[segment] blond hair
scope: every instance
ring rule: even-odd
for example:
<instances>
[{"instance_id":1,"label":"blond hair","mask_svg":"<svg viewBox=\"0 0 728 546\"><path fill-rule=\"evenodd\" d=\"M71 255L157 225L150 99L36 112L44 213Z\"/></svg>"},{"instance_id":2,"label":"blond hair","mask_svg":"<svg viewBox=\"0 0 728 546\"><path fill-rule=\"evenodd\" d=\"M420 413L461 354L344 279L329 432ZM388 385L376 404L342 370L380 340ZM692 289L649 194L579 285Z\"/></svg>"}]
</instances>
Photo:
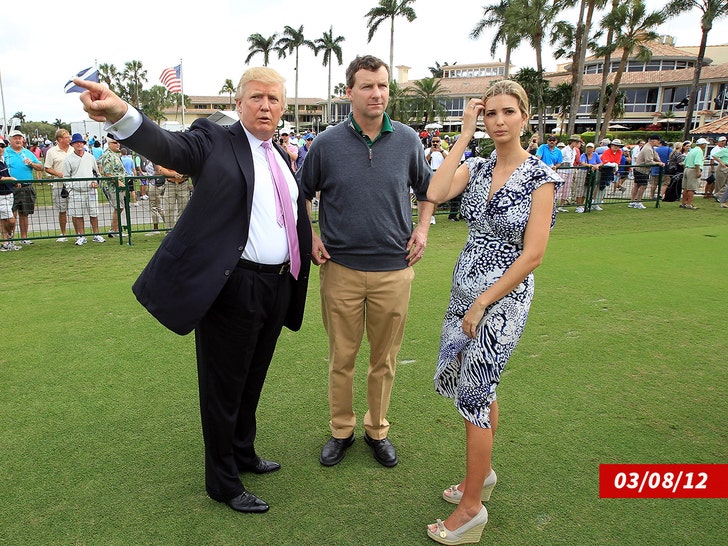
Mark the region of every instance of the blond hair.
<instances>
[{"instance_id":1,"label":"blond hair","mask_svg":"<svg viewBox=\"0 0 728 546\"><path fill-rule=\"evenodd\" d=\"M285 78L275 70L268 67L253 67L244 72L240 80L236 89L235 100L239 100L243 97L246 85L250 82L255 81L270 84L280 84L282 91L283 108L286 108L286 99Z\"/></svg>"},{"instance_id":2,"label":"blond hair","mask_svg":"<svg viewBox=\"0 0 728 546\"><path fill-rule=\"evenodd\" d=\"M520 111L528 118L530 114L530 109L528 96L522 86L514 80L500 80L491 84L491 85L485 92L482 99L486 104L488 99L498 95L509 95L514 97L517 99Z\"/></svg>"}]
</instances>

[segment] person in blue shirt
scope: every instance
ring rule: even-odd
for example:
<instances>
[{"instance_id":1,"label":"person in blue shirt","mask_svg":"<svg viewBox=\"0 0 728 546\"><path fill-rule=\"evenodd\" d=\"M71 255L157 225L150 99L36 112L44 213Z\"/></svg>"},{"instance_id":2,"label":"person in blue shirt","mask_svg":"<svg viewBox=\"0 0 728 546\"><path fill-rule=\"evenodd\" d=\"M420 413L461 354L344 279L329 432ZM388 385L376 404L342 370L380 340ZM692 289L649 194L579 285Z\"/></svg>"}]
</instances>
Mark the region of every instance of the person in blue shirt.
<instances>
[{"instance_id":1,"label":"person in blue shirt","mask_svg":"<svg viewBox=\"0 0 728 546\"><path fill-rule=\"evenodd\" d=\"M556 146L558 138L554 135L550 135L547 140L547 144L542 144L537 150L535 155L547 165L552 167L553 169L557 169L563 162L563 156L561 151Z\"/></svg>"},{"instance_id":2,"label":"person in blue shirt","mask_svg":"<svg viewBox=\"0 0 728 546\"><path fill-rule=\"evenodd\" d=\"M657 198L657 186L660 180L660 175L661 167L656 166L651 169L650 184L650 196L653 198ZM669 157L672 152L672 147L667 145L665 140L660 140L660 146L656 147L655 150L663 163L666 165L669 161ZM669 181L668 177L664 175L662 183L664 191L667 187Z\"/></svg>"}]
</instances>

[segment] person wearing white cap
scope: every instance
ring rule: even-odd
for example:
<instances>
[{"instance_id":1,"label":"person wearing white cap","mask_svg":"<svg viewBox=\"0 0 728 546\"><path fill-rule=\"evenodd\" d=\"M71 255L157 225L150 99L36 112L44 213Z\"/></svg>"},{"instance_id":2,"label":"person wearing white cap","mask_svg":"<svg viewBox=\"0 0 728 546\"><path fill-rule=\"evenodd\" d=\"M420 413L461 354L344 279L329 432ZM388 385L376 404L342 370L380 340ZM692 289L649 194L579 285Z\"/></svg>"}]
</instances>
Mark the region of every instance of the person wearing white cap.
<instances>
[{"instance_id":1,"label":"person wearing white cap","mask_svg":"<svg viewBox=\"0 0 728 546\"><path fill-rule=\"evenodd\" d=\"M716 140L716 145L712 150L710 154L710 166L715 178L713 193L717 200L721 195L728 179L728 145L727 147L728 140L725 136L721 136Z\"/></svg>"},{"instance_id":2,"label":"person wearing white cap","mask_svg":"<svg viewBox=\"0 0 728 546\"><path fill-rule=\"evenodd\" d=\"M684 163L685 167L683 181L682 201L680 207L686 209L694 210L698 209L692 203L694 194L698 189L701 181L702 167L704 163L704 154L708 141L704 138L699 138L696 142L696 146L688 153Z\"/></svg>"}]
</instances>

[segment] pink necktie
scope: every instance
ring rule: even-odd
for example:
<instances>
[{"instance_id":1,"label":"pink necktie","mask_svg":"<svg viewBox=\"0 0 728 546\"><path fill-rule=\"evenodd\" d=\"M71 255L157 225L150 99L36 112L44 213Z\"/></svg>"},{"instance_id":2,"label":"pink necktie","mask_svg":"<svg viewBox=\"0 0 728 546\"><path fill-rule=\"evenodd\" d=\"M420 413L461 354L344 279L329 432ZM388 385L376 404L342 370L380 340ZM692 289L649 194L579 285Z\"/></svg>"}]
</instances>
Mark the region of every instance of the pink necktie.
<instances>
[{"instance_id":1,"label":"pink necktie","mask_svg":"<svg viewBox=\"0 0 728 546\"><path fill-rule=\"evenodd\" d=\"M285 227L288 243L291 268L291 273L296 280L300 271L301 264L295 217L293 213L292 202L285 176L281 170L276 160L275 154L269 141L265 141L261 143L265 150L268 163L275 189L276 214L279 225Z\"/></svg>"}]
</instances>

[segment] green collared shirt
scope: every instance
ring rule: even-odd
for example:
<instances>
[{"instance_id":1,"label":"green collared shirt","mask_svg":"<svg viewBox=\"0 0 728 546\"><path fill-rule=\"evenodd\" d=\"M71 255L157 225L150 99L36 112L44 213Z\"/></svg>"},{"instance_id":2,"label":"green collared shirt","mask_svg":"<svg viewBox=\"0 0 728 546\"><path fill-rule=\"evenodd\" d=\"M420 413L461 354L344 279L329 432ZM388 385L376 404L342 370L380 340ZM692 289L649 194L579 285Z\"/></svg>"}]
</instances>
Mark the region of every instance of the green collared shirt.
<instances>
[{"instance_id":1,"label":"green collared shirt","mask_svg":"<svg viewBox=\"0 0 728 546\"><path fill-rule=\"evenodd\" d=\"M354 129L363 137L367 144L369 148L386 133L390 133L394 131L394 130L389 117L386 111L383 115L383 123L379 135L372 141L368 135L364 134L361 128L354 119L352 114L349 115L350 122Z\"/></svg>"}]
</instances>

